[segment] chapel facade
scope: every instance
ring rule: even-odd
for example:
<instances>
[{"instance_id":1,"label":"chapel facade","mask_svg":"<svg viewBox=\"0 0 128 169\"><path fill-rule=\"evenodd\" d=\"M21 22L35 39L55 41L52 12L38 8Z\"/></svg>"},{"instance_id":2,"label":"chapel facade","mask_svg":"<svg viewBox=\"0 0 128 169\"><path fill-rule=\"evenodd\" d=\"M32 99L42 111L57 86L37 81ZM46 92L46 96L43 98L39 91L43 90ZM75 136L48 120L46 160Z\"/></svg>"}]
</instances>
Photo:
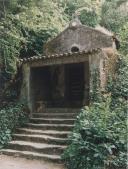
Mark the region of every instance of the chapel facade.
<instances>
[{"instance_id":1,"label":"chapel facade","mask_svg":"<svg viewBox=\"0 0 128 169\"><path fill-rule=\"evenodd\" d=\"M116 52L115 45L112 36L94 28L89 27L81 24L81 23L77 17L71 21L69 25L65 30L52 40L46 43L44 47L44 55L40 57L35 56L28 58L21 59L23 78L22 86L21 91L21 99L26 99L31 112L37 110L40 106L45 107L77 108L81 108L82 106L89 105L90 99L90 92L93 81L93 71L98 69L99 73L100 85L101 90L104 90L107 80L108 73L113 73L117 57L116 58Z\"/></svg>"}]
</instances>

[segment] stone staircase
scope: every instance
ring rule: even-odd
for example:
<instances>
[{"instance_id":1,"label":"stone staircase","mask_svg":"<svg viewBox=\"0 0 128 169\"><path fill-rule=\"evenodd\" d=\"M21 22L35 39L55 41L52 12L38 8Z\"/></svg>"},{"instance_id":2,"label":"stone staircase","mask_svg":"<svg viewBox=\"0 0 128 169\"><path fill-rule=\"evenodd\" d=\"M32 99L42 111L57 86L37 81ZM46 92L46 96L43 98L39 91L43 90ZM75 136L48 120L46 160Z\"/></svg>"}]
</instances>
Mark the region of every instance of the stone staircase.
<instances>
[{"instance_id":1,"label":"stone staircase","mask_svg":"<svg viewBox=\"0 0 128 169\"><path fill-rule=\"evenodd\" d=\"M15 135L14 133L13 136L13 141L9 142L9 143L6 148L1 150L0 152L3 154L8 155L18 156L28 158L38 159L49 160L55 162L61 162L61 155L68 144L68 140L67 138L71 131L73 127L75 118L77 114L80 111L77 109L69 109L63 108L65 109L57 108L59 109L51 108L47 108L45 112L43 113L33 113L29 123L24 126L26 127L16 129Z\"/></svg>"}]
</instances>

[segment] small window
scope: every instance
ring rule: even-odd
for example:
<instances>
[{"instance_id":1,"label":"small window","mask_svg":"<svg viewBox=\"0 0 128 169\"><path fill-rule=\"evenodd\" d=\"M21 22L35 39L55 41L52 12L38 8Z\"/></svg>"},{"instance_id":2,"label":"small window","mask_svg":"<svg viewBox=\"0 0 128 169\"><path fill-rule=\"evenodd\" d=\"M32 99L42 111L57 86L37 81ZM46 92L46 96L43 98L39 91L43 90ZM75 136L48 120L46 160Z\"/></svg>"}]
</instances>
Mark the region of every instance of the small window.
<instances>
[{"instance_id":1,"label":"small window","mask_svg":"<svg viewBox=\"0 0 128 169\"><path fill-rule=\"evenodd\" d=\"M79 48L76 46L74 46L71 48L71 52L79 52Z\"/></svg>"}]
</instances>

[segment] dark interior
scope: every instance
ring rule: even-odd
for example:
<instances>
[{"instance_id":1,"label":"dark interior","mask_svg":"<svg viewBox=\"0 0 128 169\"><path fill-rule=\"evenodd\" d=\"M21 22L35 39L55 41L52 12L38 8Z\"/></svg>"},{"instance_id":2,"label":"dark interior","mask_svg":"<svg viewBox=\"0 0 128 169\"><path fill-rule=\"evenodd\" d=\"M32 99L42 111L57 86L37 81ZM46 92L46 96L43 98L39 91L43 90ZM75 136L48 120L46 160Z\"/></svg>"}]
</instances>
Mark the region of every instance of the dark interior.
<instances>
[{"instance_id":1,"label":"dark interior","mask_svg":"<svg viewBox=\"0 0 128 169\"><path fill-rule=\"evenodd\" d=\"M85 80L84 75L85 77L84 69L85 64L84 63L81 63L77 64L68 64L64 65L64 74L62 74L64 79L62 87L62 78L60 78L59 77L61 73L61 66L49 66L34 68L31 69L31 93L33 100L33 101L36 105L36 102L40 101L44 101L46 103L47 107L81 107L83 104ZM60 87L61 88L63 88L60 95L59 91L58 93ZM59 88L59 79L60 79L61 83L61 85ZM62 93L63 91L63 95Z\"/></svg>"},{"instance_id":2,"label":"dark interior","mask_svg":"<svg viewBox=\"0 0 128 169\"><path fill-rule=\"evenodd\" d=\"M31 71L32 83L32 87L31 85L33 96L35 101L43 100L46 101L50 101L51 99L51 89L52 91L51 87L52 87L50 82L51 80L51 76L50 67L41 67L37 68L33 68Z\"/></svg>"},{"instance_id":3,"label":"dark interior","mask_svg":"<svg viewBox=\"0 0 128 169\"><path fill-rule=\"evenodd\" d=\"M84 96L84 64L80 63L78 64L71 64L65 65L65 88L66 86L65 95L66 101L69 107L70 106L81 106L82 104L82 103Z\"/></svg>"}]
</instances>

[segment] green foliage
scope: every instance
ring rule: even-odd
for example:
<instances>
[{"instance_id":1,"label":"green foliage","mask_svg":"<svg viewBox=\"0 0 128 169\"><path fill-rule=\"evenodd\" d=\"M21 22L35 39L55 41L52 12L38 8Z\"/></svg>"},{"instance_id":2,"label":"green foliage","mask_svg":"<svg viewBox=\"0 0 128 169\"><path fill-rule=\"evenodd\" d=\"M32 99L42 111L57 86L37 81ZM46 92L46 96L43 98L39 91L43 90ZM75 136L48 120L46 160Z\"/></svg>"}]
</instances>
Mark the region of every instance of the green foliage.
<instances>
[{"instance_id":1,"label":"green foliage","mask_svg":"<svg viewBox=\"0 0 128 169\"><path fill-rule=\"evenodd\" d=\"M16 59L19 55L19 50L20 36L21 33L19 29L15 27L15 18L13 18L10 16L5 19L3 19L0 23L0 32L1 37L0 42L0 61L2 61L5 68L6 73L7 73L11 74L16 73Z\"/></svg>"},{"instance_id":2,"label":"green foliage","mask_svg":"<svg viewBox=\"0 0 128 169\"><path fill-rule=\"evenodd\" d=\"M41 55L43 52L43 47L44 43L52 37L56 36L63 28L67 20L66 16L63 12L62 8L59 8L58 5L51 0L49 1L44 0L36 1L30 0L26 1L18 0L13 4L11 3L13 7L9 7L10 2L8 1L3 5L8 4L6 7L4 13L6 14L1 18L0 23L0 37L1 35L0 44L0 77L4 78L2 86L6 86L6 81L7 81L13 78L17 71L17 61L19 58L28 57L35 55Z\"/></svg>"},{"instance_id":3,"label":"green foliage","mask_svg":"<svg viewBox=\"0 0 128 169\"><path fill-rule=\"evenodd\" d=\"M13 131L16 127L17 126L23 126L28 120L28 115L25 111L25 106L26 105L18 103L20 104L10 104L10 105L5 107L0 110L0 148L1 148L11 140L11 135Z\"/></svg>"},{"instance_id":4,"label":"green foliage","mask_svg":"<svg viewBox=\"0 0 128 169\"><path fill-rule=\"evenodd\" d=\"M99 70L96 68L91 71L90 86L90 101L93 102L98 101L99 103L102 99L101 90L100 89L100 85L101 81L100 83L100 77L99 79L100 75Z\"/></svg>"},{"instance_id":5,"label":"green foliage","mask_svg":"<svg viewBox=\"0 0 128 169\"><path fill-rule=\"evenodd\" d=\"M126 167L126 154L127 150L126 146L127 144L126 140L127 136L126 125L126 120L127 114L126 107L127 107L126 103L121 107L119 106L113 110L111 110L110 105L110 99L105 99L107 100L106 102L94 103L89 107L84 107L86 108L82 109L80 114L77 118L72 136L71 137L71 144L65 152L64 151L63 158L68 168L71 169L99 169L115 167L118 168L122 168L122 169Z\"/></svg>"},{"instance_id":6,"label":"green foliage","mask_svg":"<svg viewBox=\"0 0 128 169\"><path fill-rule=\"evenodd\" d=\"M128 58L120 58L120 60L118 64L117 76L115 81L113 83L113 87L112 85L113 90L112 93L114 98L121 97L125 99L128 99L128 77L127 79L128 75Z\"/></svg>"},{"instance_id":7,"label":"green foliage","mask_svg":"<svg viewBox=\"0 0 128 169\"><path fill-rule=\"evenodd\" d=\"M128 22L127 22L122 26L121 27L118 33L120 38L121 44L121 49L120 50L123 55L128 55Z\"/></svg>"},{"instance_id":8,"label":"green foliage","mask_svg":"<svg viewBox=\"0 0 128 169\"><path fill-rule=\"evenodd\" d=\"M106 0L102 6L98 5L95 0L24 0L1 0L0 3L0 55L0 78L2 77L4 83L10 80L17 70L16 62L19 57L27 57L35 55L41 55L43 52L43 47L44 43L62 31L65 25L72 17L75 12L79 15L81 22L86 25L93 27L99 23L111 31L116 32L119 36L121 43L121 53L127 57L128 51L128 16L127 11L123 10L122 5L127 0ZM127 79L128 75L128 60L120 59L116 76L114 82L110 81L108 88L109 96L111 93L111 98L104 98L101 94L99 87L99 79L97 79L98 71L93 72L92 76L94 76L91 87L91 99L93 103L89 107L85 107L81 112L76 121L74 130L71 137L71 144L65 152L63 157L67 164L68 168L73 169L104 169L112 167L117 168L115 169L126 167L126 120L127 104L126 100L128 95L128 83ZM13 105L6 108L1 109L0 114L0 148L11 139L11 134L17 125L23 125L27 118L22 105ZM5 86L1 84L3 90Z\"/></svg>"},{"instance_id":9,"label":"green foliage","mask_svg":"<svg viewBox=\"0 0 128 169\"><path fill-rule=\"evenodd\" d=\"M119 0L115 1L107 1L103 4L102 9L102 18L101 15L101 4L97 4L95 0L91 1L92 0L66 0L68 1L60 0L56 1L48 0L50 1L44 0L29 0L25 1L21 0L5 1L4 0L0 2L2 9L4 19L1 19L0 24L0 31L2 32L1 36L0 45L0 60L4 68L6 73L11 75L16 73L16 61L18 57L27 57L35 55L39 55L43 53L43 45L46 41L55 36L60 32L75 12L79 14L80 19L82 23L93 27L98 24L101 17L101 24L110 30L116 31L117 29L120 30L120 35L122 40L127 42L126 35L127 37L127 30L125 34L123 29L127 29L127 23L126 26L122 27L126 21L127 15L125 16L124 12L120 13L119 10L115 10L120 7L124 1L121 3L119 3ZM122 43L122 50L128 49L126 47L127 43Z\"/></svg>"},{"instance_id":10,"label":"green foliage","mask_svg":"<svg viewBox=\"0 0 128 169\"><path fill-rule=\"evenodd\" d=\"M112 95L112 99L114 103L115 102L120 99L126 99L127 101L128 97L128 77L127 79L128 75L128 57L120 57L119 62L118 60L116 75L114 76L116 76L114 81L113 82L111 78L107 86L108 93L109 91Z\"/></svg>"},{"instance_id":11,"label":"green foliage","mask_svg":"<svg viewBox=\"0 0 128 169\"><path fill-rule=\"evenodd\" d=\"M80 18L81 22L86 25L93 27L95 27L98 23L98 16L95 11L96 10L83 10L81 13Z\"/></svg>"},{"instance_id":12,"label":"green foliage","mask_svg":"<svg viewBox=\"0 0 128 169\"><path fill-rule=\"evenodd\" d=\"M105 0L103 4L102 3L101 14L101 19L100 24L109 30L116 34L117 37L120 42L120 51L125 57L128 53L128 47L127 49L128 43L128 13L127 4L127 0Z\"/></svg>"},{"instance_id":13,"label":"green foliage","mask_svg":"<svg viewBox=\"0 0 128 169\"><path fill-rule=\"evenodd\" d=\"M126 58L120 58L117 68L116 75L114 81L110 80L110 83L108 83L107 93L101 95L96 75L97 72L94 71L93 76L95 81L97 85L93 86L92 87L94 93L92 93L92 102L89 107L83 108L77 118L73 132L69 139L71 140L71 143L64 153L62 157L66 164L69 169L114 169L112 168L121 169L125 169L127 162L127 109L128 83L127 79L128 75L128 62ZM97 94L102 97L98 98L97 99Z\"/></svg>"},{"instance_id":14,"label":"green foliage","mask_svg":"<svg viewBox=\"0 0 128 169\"><path fill-rule=\"evenodd\" d=\"M0 0L0 18L6 16L7 11L11 11L10 12L14 10L16 7L18 3L18 0L10 0L12 1L8 0Z\"/></svg>"},{"instance_id":15,"label":"green foliage","mask_svg":"<svg viewBox=\"0 0 128 169\"><path fill-rule=\"evenodd\" d=\"M101 16L101 21L100 23L109 30L117 33L122 25L123 25L128 21L127 17L128 19L128 11L125 11L125 13L122 6L121 6L123 3L124 2L120 3L119 4L120 0L112 1L107 1L107 0L103 3L102 7Z\"/></svg>"},{"instance_id":16,"label":"green foliage","mask_svg":"<svg viewBox=\"0 0 128 169\"><path fill-rule=\"evenodd\" d=\"M44 43L52 37L56 36L61 30L62 32L63 26L64 26L66 22L66 17L65 19L62 15L62 10L57 8L57 4L56 6L53 2L48 2L44 1L43 6L37 7L37 6L29 8L26 7L26 8L25 12L21 12L20 14L17 14L17 18L18 18L20 23L22 23L22 29L23 35L25 38L25 42L23 42L22 51L22 53L25 53L25 56L29 57L27 56L39 55L43 53L43 47ZM24 54L23 56L20 57L24 57Z\"/></svg>"},{"instance_id":17,"label":"green foliage","mask_svg":"<svg viewBox=\"0 0 128 169\"><path fill-rule=\"evenodd\" d=\"M73 13L77 13L78 14L80 19L82 23L89 26L94 27L99 23L99 11L96 3L95 0L94 1L86 0L67 0L69 1L64 1L60 2L64 5L62 5L64 9L64 11L68 16L71 21L73 15L75 14Z\"/></svg>"}]
</instances>

